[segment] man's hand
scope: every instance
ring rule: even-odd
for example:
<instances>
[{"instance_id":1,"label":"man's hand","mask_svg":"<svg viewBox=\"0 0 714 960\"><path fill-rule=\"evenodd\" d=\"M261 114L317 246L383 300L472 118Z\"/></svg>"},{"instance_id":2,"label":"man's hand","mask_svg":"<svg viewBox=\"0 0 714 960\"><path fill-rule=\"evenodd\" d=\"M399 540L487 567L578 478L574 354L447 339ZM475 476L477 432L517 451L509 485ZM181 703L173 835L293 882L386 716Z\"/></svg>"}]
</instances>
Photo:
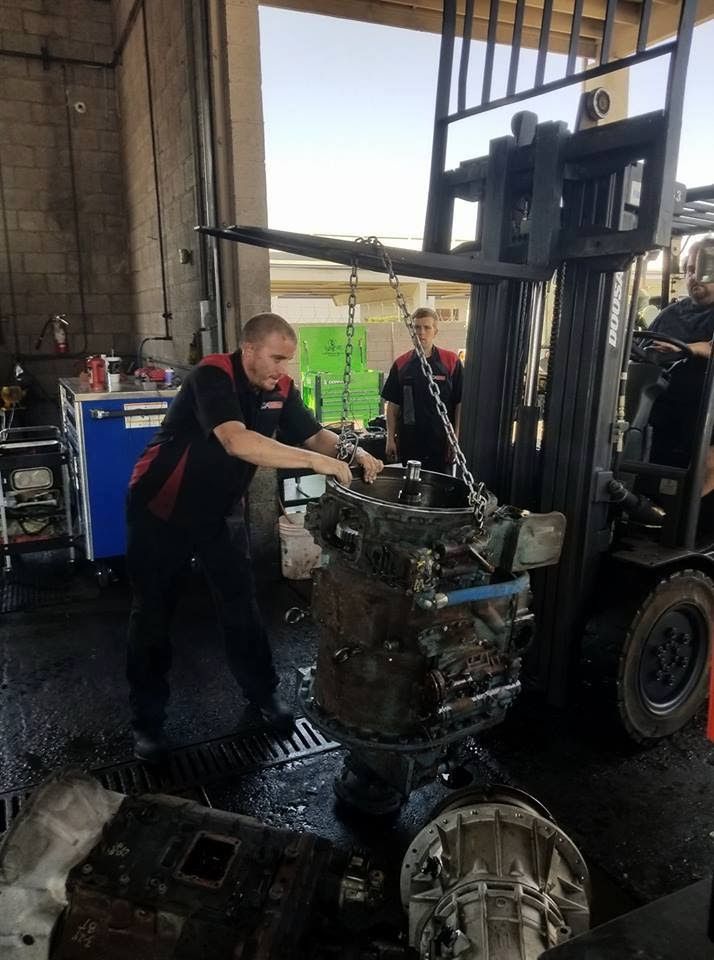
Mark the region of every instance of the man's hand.
<instances>
[{"instance_id":1,"label":"man's hand","mask_svg":"<svg viewBox=\"0 0 714 960\"><path fill-rule=\"evenodd\" d=\"M676 353L681 352L679 347L667 342L654 340L653 341L650 346L655 351L664 353L669 352L674 352Z\"/></svg>"},{"instance_id":2,"label":"man's hand","mask_svg":"<svg viewBox=\"0 0 714 960\"><path fill-rule=\"evenodd\" d=\"M701 357L705 359L709 358L711 351L711 343L708 341L694 342L688 344L689 348L695 356ZM655 339L652 344L652 348L657 351L662 353L669 352L673 352L677 353L681 352L680 348L672 344L661 341Z\"/></svg>"},{"instance_id":3,"label":"man's hand","mask_svg":"<svg viewBox=\"0 0 714 960\"><path fill-rule=\"evenodd\" d=\"M344 485L349 485L352 479L352 474L349 465L344 461L338 460L333 457L327 456L317 453L312 454L311 466L316 473L327 476L334 476L338 481Z\"/></svg>"},{"instance_id":4,"label":"man's hand","mask_svg":"<svg viewBox=\"0 0 714 960\"><path fill-rule=\"evenodd\" d=\"M364 479L367 483L372 483L384 468L384 463L380 460L367 453L364 449L358 448L355 459L359 466L363 469Z\"/></svg>"},{"instance_id":5,"label":"man's hand","mask_svg":"<svg viewBox=\"0 0 714 960\"><path fill-rule=\"evenodd\" d=\"M386 442L385 455L388 462L396 462L398 459L398 451L395 437L388 437Z\"/></svg>"}]
</instances>

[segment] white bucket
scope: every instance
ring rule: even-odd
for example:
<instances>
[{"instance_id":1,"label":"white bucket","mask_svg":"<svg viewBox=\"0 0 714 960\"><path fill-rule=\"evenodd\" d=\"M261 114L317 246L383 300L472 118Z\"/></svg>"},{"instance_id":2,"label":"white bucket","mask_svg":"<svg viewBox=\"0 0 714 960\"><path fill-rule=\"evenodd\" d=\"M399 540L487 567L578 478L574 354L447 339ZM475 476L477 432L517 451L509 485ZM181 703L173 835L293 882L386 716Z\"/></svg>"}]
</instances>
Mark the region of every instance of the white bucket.
<instances>
[{"instance_id":1,"label":"white bucket","mask_svg":"<svg viewBox=\"0 0 714 960\"><path fill-rule=\"evenodd\" d=\"M309 531L304 529L305 513L294 513L289 515L281 515L278 521L281 550L281 567L283 576L288 579L299 580L310 579L312 571L320 563L321 549L314 541Z\"/></svg>"}]
</instances>

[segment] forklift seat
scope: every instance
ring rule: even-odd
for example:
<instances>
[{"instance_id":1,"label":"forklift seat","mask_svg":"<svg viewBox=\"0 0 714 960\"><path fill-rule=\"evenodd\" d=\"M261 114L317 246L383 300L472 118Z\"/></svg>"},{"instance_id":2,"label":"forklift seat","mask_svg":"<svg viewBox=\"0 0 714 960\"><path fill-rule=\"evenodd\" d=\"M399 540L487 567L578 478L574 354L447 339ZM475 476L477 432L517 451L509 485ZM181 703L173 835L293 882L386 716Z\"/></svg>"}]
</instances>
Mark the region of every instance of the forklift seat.
<instances>
[{"instance_id":1,"label":"forklift seat","mask_svg":"<svg viewBox=\"0 0 714 960\"><path fill-rule=\"evenodd\" d=\"M625 435L622 456L623 461L648 462L651 443L651 429L649 422L654 403L669 387L669 378L665 369L655 363L640 361L631 361L628 366L625 400L625 419L629 422L629 427Z\"/></svg>"}]
</instances>

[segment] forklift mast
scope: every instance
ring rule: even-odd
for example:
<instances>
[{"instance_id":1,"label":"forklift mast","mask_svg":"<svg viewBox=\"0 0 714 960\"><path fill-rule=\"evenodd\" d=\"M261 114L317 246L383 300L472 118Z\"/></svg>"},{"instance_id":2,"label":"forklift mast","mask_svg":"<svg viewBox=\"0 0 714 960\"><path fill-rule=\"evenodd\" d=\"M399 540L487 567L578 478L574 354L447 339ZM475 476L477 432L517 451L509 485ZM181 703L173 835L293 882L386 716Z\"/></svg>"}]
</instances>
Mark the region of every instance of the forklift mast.
<instances>
[{"instance_id":1,"label":"forklift mast","mask_svg":"<svg viewBox=\"0 0 714 960\"><path fill-rule=\"evenodd\" d=\"M481 84L469 81L473 0L467 0L464 17L458 17L456 0L445 1L424 251L443 254L450 249L454 206L457 199L480 203L473 247L483 259L543 269L556 278L544 410L538 402L537 385L546 298L546 282L512 279L473 285L467 347L468 368L463 397L461 439L470 468L502 500L542 511L561 510L569 521L561 564L540 574L535 585L539 640L531 670L554 704L566 700L588 603L596 588L602 557L610 546L610 499L607 488L625 425L618 420L618 399L629 352L627 304L630 267L640 254L669 244L672 221L679 202L675 182L686 74L697 0L683 0L672 13L678 17L671 40L647 45L653 5L649 0L628 7L639 12L639 22L632 26L634 49L622 58L612 56L618 3L608 1L599 39L582 38L583 1L574 0L571 38L561 78L544 82L553 0L544 1L533 87L519 90L524 0L516 4L505 97L491 96L499 3L491 0ZM538 123L534 114L520 113L512 124L513 134L491 141L488 156L463 160L455 169L444 169L449 131L461 120L576 83L593 80L657 57L668 65L665 103L657 112L570 132L563 122ZM587 94L585 106L591 117L604 116L610 101L604 89ZM455 62L457 26L463 32L458 67ZM467 103L467 93L478 85L477 102ZM586 50L585 69L578 69L579 55Z\"/></svg>"}]
</instances>

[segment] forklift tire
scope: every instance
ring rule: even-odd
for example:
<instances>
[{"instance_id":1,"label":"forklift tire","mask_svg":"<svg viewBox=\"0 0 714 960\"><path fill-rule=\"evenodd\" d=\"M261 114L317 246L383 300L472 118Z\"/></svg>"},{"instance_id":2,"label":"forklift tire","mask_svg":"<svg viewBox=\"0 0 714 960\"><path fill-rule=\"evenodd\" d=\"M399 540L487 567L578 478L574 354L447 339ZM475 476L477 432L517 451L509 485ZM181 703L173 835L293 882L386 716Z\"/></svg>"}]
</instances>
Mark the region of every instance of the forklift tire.
<instances>
[{"instance_id":1,"label":"forklift tire","mask_svg":"<svg viewBox=\"0 0 714 960\"><path fill-rule=\"evenodd\" d=\"M706 698L708 686L708 669L711 656L711 635L714 622L714 582L699 570L682 570L656 583L627 624L617 617L623 634L616 669L616 703L619 722L630 740L640 744L651 744L678 731L695 715Z\"/></svg>"}]
</instances>

